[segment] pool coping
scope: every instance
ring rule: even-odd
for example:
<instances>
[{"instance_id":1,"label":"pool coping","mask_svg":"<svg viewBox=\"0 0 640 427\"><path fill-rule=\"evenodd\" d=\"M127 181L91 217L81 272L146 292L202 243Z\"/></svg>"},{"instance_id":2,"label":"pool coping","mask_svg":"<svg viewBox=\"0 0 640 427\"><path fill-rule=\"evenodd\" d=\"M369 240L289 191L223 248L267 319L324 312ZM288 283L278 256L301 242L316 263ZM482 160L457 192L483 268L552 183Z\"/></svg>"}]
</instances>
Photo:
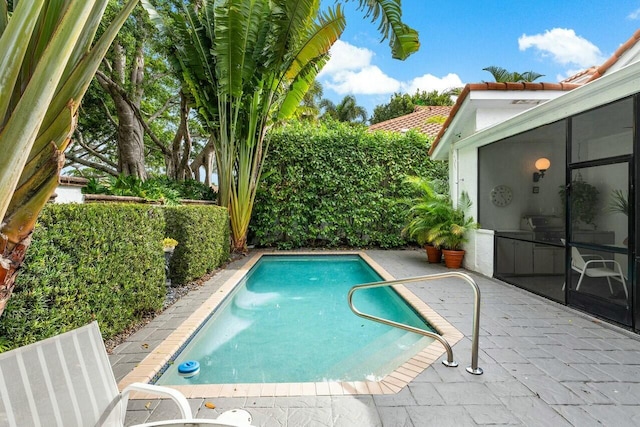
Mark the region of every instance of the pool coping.
<instances>
[{"instance_id":1,"label":"pool coping","mask_svg":"<svg viewBox=\"0 0 640 427\"><path fill-rule=\"evenodd\" d=\"M437 341L433 341L414 356L379 381L361 381L339 382L334 381L294 383L175 385L166 386L181 392L188 398L243 397L265 397L310 396L396 394L445 353L444 347ZM218 307L240 282L254 265L265 255L358 255L385 280L396 280L367 254L361 251L260 251L253 256L179 326L169 336L118 383L120 391L133 382L149 383L154 377ZM463 334L403 285L393 285L394 290L399 294L422 316L453 346L463 338ZM149 393L135 392L130 395L130 399L147 399L158 397Z\"/></svg>"}]
</instances>

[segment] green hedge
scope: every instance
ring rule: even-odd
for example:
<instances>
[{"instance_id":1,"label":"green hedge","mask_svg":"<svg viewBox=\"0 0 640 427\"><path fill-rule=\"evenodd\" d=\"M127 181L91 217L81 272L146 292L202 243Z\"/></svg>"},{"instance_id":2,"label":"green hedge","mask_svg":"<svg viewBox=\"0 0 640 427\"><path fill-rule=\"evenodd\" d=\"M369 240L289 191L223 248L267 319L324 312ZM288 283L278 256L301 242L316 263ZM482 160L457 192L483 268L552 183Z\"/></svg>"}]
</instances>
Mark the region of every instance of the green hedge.
<instances>
[{"instance_id":1,"label":"green hedge","mask_svg":"<svg viewBox=\"0 0 640 427\"><path fill-rule=\"evenodd\" d=\"M109 338L125 330L140 320L146 313L155 312L162 307L166 293L162 239L169 236L179 241L172 263L175 269L173 277L174 283L184 283L208 273L227 261L229 253L229 227L227 210L216 206L188 206L162 207L145 205L108 203L104 204L48 204L39 217L24 265L17 279L15 290L0 320L0 349L9 349L28 344L81 326L95 319L99 322L103 337Z\"/></svg>"},{"instance_id":2,"label":"green hedge","mask_svg":"<svg viewBox=\"0 0 640 427\"><path fill-rule=\"evenodd\" d=\"M106 339L124 330L146 313L160 309L165 298L164 261L161 242L164 235L164 217L160 208L142 205L120 204L50 204L45 207L38 220L23 268L17 278L15 290L0 320L0 336L3 344L12 348L40 340L77 327L96 319Z\"/></svg>"},{"instance_id":3,"label":"green hedge","mask_svg":"<svg viewBox=\"0 0 640 427\"><path fill-rule=\"evenodd\" d=\"M170 276L172 283L184 283L200 277L213 270L228 260L230 247L229 240L229 219L227 209L216 206L177 206L177 207L164 207L166 222L166 236L176 239L179 243L176 247L170 263Z\"/></svg>"},{"instance_id":4,"label":"green hedge","mask_svg":"<svg viewBox=\"0 0 640 427\"><path fill-rule=\"evenodd\" d=\"M426 156L430 143L426 136L416 132L399 133L377 132L369 133L365 128L336 123L316 125L294 124L272 132L270 147L256 201L251 226L251 239L260 246L276 246L283 249L310 246L342 246L361 247L366 246L395 247L407 244L401 233L406 218L405 207L397 203L398 199L409 195L411 190L402 183L407 175L416 175L436 179L447 180L447 165L442 162L433 162Z\"/></svg>"}]
</instances>

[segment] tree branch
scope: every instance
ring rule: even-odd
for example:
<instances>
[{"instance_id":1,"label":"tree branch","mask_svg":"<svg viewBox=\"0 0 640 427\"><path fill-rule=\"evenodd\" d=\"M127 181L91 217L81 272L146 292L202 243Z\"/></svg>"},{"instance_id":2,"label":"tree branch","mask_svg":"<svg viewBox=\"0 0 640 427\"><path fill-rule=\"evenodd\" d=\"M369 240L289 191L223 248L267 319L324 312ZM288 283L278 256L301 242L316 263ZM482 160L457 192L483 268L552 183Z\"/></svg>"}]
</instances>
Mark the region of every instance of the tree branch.
<instances>
[{"instance_id":1,"label":"tree branch","mask_svg":"<svg viewBox=\"0 0 640 427\"><path fill-rule=\"evenodd\" d=\"M67 152L65 155L67 162L71 161L75 163L95 169L106 173L115 177L119 176L117 170L109 168L105 165L90 161L77 156L71 152Z\"/></svg>"},{"instance_id":2,"label":"tree branch","mask_svg":"<svg viewBox=\"0 0 640 427\"><path fill-rule=\"evenodd\" d=\"M156 119L169 108L170 108L174 100L176 100L177 96L173 96L168 98L162 107L152 115L149 117L148 122L150 123L152 122Z\"/></svg>"},{"instance_id":3,"label":"tree branch","mask_svg":"<svg viewBox=\"0 0 640 427\"><path fill-rule=\"evenodd\" d=\"M92 148L87 144L85 142L82 133L76 128L75 133L77 136L76 142L90 154L95 157L108 166L114 169L117 169L117 164L113 162L105 156Z\"/></svg>"},{"instance_id":4,"label":"tree branch","mask_svg":"<svg viewBox=\"0 0 640 427\"><path fill-rule=\"evenodd\" d=\"M96 74L98 81L102 84L107 85L104 90L114 90L121 96L123 100L129 104L139 122L143 125L146 134L150 137L153 142L161 151L165 155L171 155L170 150L164 145L150 128L147 122L143 117L139 107L130 99L127 92L119 85L103 73L99 71ZM101 80L105 81L102 83Z\"/></svg>"}]
</instances>

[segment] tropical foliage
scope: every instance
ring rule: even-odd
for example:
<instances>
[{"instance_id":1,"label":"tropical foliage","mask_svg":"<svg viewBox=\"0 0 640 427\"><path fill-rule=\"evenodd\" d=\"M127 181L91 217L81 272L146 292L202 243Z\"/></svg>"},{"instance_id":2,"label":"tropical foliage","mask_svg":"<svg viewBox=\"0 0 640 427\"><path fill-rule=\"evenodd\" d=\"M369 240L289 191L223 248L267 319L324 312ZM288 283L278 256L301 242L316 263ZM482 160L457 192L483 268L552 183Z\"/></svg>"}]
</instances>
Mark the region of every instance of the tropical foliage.
<instances>
[{"instance_id":1,"label":"tropical foliage","mask_svg":"<svg viewBox=\"0 0 640 427\"><path fill-rule=\"evenodd\" d=\"M173 34L175 62L182 76L185 88L192 97L207 128L215 154L219 183L219 203L229 209L234 250L244 250L257 187L268 147L265 137L268 128L292 115L328 58L329 49L342 33L345 23L340 5L320 13L320 0L295 0L220 2L202 0L195 5L183 4L175 11L170 8L163 11L164 18L154 15L154 19L161 27L170 23ZM400 1L360 1L360 8L375 21L379 21L384 38L389 38L395 58L405 58L419 47L417 33L401 22ZM148 1L143 1L150 13L154 13Z\"/></svg>"},{"instance_id":2,"label":"tropical foliage","mask_svg":"<svg viewBox=\"0 0 640 427\"><path fill-rule=\"evenodd\" d=\"M439 191L436 187L443 187L441 182L428 179L416 176L410 176L404 181L410 186L414 192L412 197L402 200L402 203L408 207L407 214L407 224L402 232L422 246L428 244L438 248L442 245L442 241L436 230L446 221L449 214L450 201L444 188Z\"/></svg>"},{"instance_id":3,"label":"tropical foliage","mask_svg":"<svg viewBox=\"0 0 640 427\"><path fill-rule=\"evenodd\" d=\"M83 189L83 194L103 194L108 195L141 197L149 201L161 201L167 204L180 204L180 199L204 200L208 200L212 201L216 200L216 194L212 188L198 181L192 180L175 181L170 179L165 176L152 176L145 181L130 175L121 175L105 179L89 178L87 185Z\"/></svg>"},{"instance_id":4,"label":"tropical foliage","mask_svg":"<svg viewBox=\"0 0 640 427\"><path fill-rule=\"evenodd\" d=\"M42 0L11 2L0 0L0 117L0 145L3 155L0 170L0 215L3 219L0 238L0 315L13 289L16 276L30 242L30 236L39 213L57 186L58 171L64 162L64 153L76 124L79 104L100 63L116 34L138 1L130 0L116 16L109 27L94 44L94 36L109 0L73 0L50 2Z\"/></svg>"},{"instance_id":5,"label":"tropical foliage","mask_svg":"<svg viewBox=\"0 0 640 427\"><path fill-rule=\"evenodd\" d=\"M290 116L295 110L321 67L328 59L328 50L342 32L345 23L340 7L318 15L319 1L250 1L221 4L204 0L195 7L185 4L180 12L171 14L176 49L174 53L186 87L198 107L198 111L211 135L210 139L215 151L219 184L219 203L229 209L234 250L245 250L246 236L255 197L255 192L268 146L265 140L266 131L277 121ZM163 20L156 16L155 21L163 26Z\"/></svg>"},{"instance_id":6,"label":"tropical foliage","mask_svg":"<svg viewBox=\"0 0 640 427\"><path fill-rule=\"evenodd\" d=\"M533 82L538 79L545 76L533 71L529 71L521 73L517 72L511 72L501 67L495 66L490 66L482 69L492 74L496 82Z\"/></svg>"},{"instance_id":7,"label":"tropical foliage","mask_svg":"<svg viewBox=\"0 0 640 427\"><path fill-rule=\"evenodd\" d=\"M449 106L453 105L452 96L456 95L459 91L455 88L447 91L439 92L435 90L429 92L417 90L415 94L411 95L407 94L395 93L391 98L389 102L385 104L377 105L374 109L373 115L371 119L371 124L377 123L405 115L415 111L416 106Z\"/></svg>"},{"instance_id":8,"label":"tropical foliage","mask_svg":"<svg viewBox=\"0 0 640 427\"><path fill-rule=\"evenodd\" d=\"M405 182L409 184L415 192L415 196L411 199L406 199L402 201L409 206L407 213L407 224L403 231L421 244L430 244L437 248L442 248L452 250L459 250L468 239L467 232L478 227L473 218L466 215L472 204L467 193L463 192L455 205L441 184L421 177L409 176Z\"/></svg>"},{"instance_id":9,"label":"tropical foliage","mask_svg":"<svg viewBox=\"0 0 640 427\"><path fill-rule=\"evenodd\" d=\"M321 118L336 120L341 122L358 123L365 123L367 120L367 112L365 108L357 104L356 98L352 94L344 97L342 101L337 105L327 99L323 99L320 103L320 107L325 110Z\"/></svg>"}]
</instances>

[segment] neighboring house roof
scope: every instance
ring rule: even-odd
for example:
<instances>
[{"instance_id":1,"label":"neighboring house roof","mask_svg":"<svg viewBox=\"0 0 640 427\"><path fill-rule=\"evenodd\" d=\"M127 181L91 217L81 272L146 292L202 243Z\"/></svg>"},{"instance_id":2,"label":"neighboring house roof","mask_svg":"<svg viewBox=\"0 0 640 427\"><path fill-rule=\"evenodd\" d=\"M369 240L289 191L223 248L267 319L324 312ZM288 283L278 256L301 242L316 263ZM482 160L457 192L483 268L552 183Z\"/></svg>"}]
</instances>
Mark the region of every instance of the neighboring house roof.
<instances>
[{"instance_id":1,"label":"neighboring house roof","mask_svg":"<svg viewBox=\"0 0 640 427\"><path fill-rule=\"evenodd\" d=\"M414 112L399 117L374 124L368 127L370 131L379 130L401 132L405 132L409 130L414 129L431 137L435 137L439 132L442 127L444 119L448 117L452 108L451 106L416 106Z\"/></svg>"},{"instance_id":2,"label":"neighboring house roof","mask_svg":"<svg viewBox=\"0 0 640 427\"><path fill-rule=\"evenodd\" d=\"M465 85L450 113L447 120L442 126L431 147L428 154L432 155L466 100L471 97L471 92L492 91L512 92L521 91L521 92L528 91L532 92L541 91L566 91L574 89L580 86L580 84L560 83L513 82L511 83L486 82ZM536 105L547 100L542 98L536 99L515 99L520 97L513 96L502 99L510 104L521 105Z\"/></svg>"}]
</instances>

